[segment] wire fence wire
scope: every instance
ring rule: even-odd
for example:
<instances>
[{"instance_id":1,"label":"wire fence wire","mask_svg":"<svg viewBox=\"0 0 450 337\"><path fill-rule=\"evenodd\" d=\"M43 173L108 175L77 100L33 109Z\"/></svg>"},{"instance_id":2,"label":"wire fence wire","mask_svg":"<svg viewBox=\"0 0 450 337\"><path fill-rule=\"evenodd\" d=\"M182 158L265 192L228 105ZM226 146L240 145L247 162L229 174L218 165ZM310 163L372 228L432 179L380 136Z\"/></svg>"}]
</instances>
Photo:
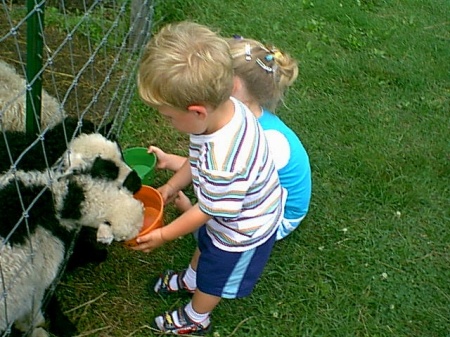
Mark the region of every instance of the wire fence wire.
<instances>
[{"instance_id":1,"label":"wire fence wire","mask_svg":"<svg viewBox=\"0 0 450 337\"><path fill-rule=\"evenodd\" d=\"M0 128L9 153L9 146L6 131L25 132L27 126L26 113L31 113L38 128L29 147L17 158L13 158L9 155L1 160L10 164L9 170L0 173L0 188L2 188L2 177L15 173L18 163L26 157L30 148L43 141L48 130L61 121L66 116L77 117L80 128L83 120L93 121L98 129L107 124L112 123L113 127L110 131L119 136L128 114L128 108L136 90L136 73L143 46L149 38L153 20L154 0L82 0L78 1L62 0L34 0L26 6L25 1L1 0L0 9ZM8 322L6 330L0 329L0 336L8 336L14 321L9 321L6 300L14 282L6 286L4 276L5 261L1 259L3 253L10 246L8 240L11 233L0 239L0 314L0 318ZM42 38L42 51L37 51L35 55L31 55L28 49L31 17L34 16L36 25L31 30ZM21 216L13 230L21 226L28 228L27 215L30 210L45 191L41 191L33 202L27 205L21 199ZM30 56L36 58L41 66L33 77L27 79L27 70L30 66ZM35 85L42 80L42 93L27 102ZM34 254L33 247L29 247L29 255L26 263L33 263ZM62 144L68 144L75 133L60 140ZM26 266L19 266L15 272L19 275ZM61 272L53 284L51 291L60 278ZM46 167L50 168L54 163L48 162ZM19 196L22 194L17 186Z\"/></svg>"}]
</instances>

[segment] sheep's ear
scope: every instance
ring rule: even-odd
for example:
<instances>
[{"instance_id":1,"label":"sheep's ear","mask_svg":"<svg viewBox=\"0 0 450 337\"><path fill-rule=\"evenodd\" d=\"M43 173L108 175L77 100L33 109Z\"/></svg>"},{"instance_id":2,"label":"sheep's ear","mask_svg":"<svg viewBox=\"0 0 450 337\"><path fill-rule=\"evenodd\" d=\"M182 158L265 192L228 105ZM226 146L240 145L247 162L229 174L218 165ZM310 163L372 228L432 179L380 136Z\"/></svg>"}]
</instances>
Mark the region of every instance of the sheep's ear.
<instances>
[{"instance_id":1,"label":"sheep's ear","mask_svg":"<svg viewBox=\"0 0 450 337\"><path fill-rule=\"evenodd\" d=\"M80 132L81 133L83 133L90 134L95 132L95 125L92 121L83 118L81 121L82 122L82 126Z\"/></svg>"},{"instance_id":2,"label":"sheep's ear","mask_svg":"<svg viewBox=\"0 0 450 337\"><path fill-rule=\"evenodd\" d=\"M85 119L78 120L78 118L68 116L61 122L56 125L49 131L54 139L62 139L66 134L69 141L74 136L78 136L82 133L86 133L90 134L95 132L95 127L94 123L89 120ZM79 130L78 127L79 123L81 123L81 127ZM76 129L77 131L75 135Z\"/></svg>"},{"instance_id":3,"label":"sheep's ear","mask_svg":"<svg viewBox=\"0 0 450 337\"><path fill-rule=\"evenodd\" d=\"M89 173L94 178L99 178L109 180L115 180L118 178L119 174L119 168L114 162L110 160L106 160L100 157L96 157L93 163Z\"/></svg>"},{"instance_id":4,"label":"sheep's ear","mask_svg":"<svg viewBox=\"0 0 450 337\"><path fill-rule=\"evenodd\" d=\"M141 188L142 184L142 182L139 176L135 170L132 170L128 175L123 183L123 187L125 188L134 194L135 193Z\"/></svg>"}]
</instances>

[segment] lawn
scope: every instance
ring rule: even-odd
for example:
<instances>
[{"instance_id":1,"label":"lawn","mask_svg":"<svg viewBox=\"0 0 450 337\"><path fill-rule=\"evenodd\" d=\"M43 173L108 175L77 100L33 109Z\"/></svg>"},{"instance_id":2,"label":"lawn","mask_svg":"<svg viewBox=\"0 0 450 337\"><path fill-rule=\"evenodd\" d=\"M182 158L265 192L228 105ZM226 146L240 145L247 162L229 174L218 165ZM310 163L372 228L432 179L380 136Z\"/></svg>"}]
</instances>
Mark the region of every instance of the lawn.
<instances>
[{"instance_id":1,"label":"lawn","mask_svg":"<svg viewBox=\"0 0 450 337\"><path fill-rule=\"evenodd\" d=\"M309 154L313 172L313 193L310 211L299 230L277 244L261 280L251 296L241 300L223 301L213 314L214 337L323 336L409 336L444 337L450 335L450 164L450 2L446 0L342 0L231 1L227 0L165 0L156 5L155 30L164 23L186 19L208 25L225 36L237 34L274 44L297 59L300 66L299 78L276 113L299 135ZM149 254L131 252L116 244L111 247L110 258L102 265L83 268L65 279L60 296L66 298L66 308L84 336L152 336L148 323L156 315L187 300L174 297L167 299L147 293L147 283L165 268L185 268L195 245L192 237L184 237ZM173 130L158 114L144 106L136 95L120 139L123 147L154 144L168 151L183 155L187 153L187 137ZM166 172L157 172L155 186L162 184L170 175ZM166 223L176 216L176 212L168 206ZM77 309L78 303L88 303Z\"/></svg>"}]
</instances>

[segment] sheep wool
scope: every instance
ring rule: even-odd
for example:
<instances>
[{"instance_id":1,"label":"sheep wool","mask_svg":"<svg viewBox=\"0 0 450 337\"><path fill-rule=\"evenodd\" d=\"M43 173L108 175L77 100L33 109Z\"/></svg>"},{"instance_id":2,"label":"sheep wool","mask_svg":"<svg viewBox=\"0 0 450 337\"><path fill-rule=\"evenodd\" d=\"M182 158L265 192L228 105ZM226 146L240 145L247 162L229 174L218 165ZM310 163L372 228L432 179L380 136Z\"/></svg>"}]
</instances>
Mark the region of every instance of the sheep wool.
<instances>
[{"instance_id":1,"label":"sheep wool","mask_svg":"<svg viewBox=\"0 0 450 337\"><path fill-rule=\"evenodd\" d=\"M26 105L26 80L18 74L12 66L0 59L0 130L21 131L25 131ZM63 120L65 113L56 99L43 90L42 95L41 120L41 128L55 125Z\"/></svg>"},{"instance_id":2,"label":"sheep wool","mask_svg":"<svg viewBox=\"0 0 450 337\"><path fill-rule=\"evenodd\" d=\"M82 134L75 138L69 145L66 155L63 156L64 160L64 170L69 173L72 172L81 172L88 173L93 177L99 176L113 180L120 186L125 185L131 192L136 192L141 186L141 182L136 172L134 171L124 162L121 150L117 142L110 141L97 132L90 134Z\"/></svg>"},{"instance_id":3,"label":"sheep wool","mask_svg":"<svg viewBox=\"0 0 450 337\"><path fill-rule=\"evenodd\" d=\"M44 131L39 137L27 135L24 131L3 131L3 137L0 137L0 173L7 172L13 165L18 170L43 170L53 165L63 155L67 148L70 141L81 132L86 133L94 133L95 129L94 124L87 120L80 120L75 117L67 117L62 122L51 128Z\"/></svg>"}]
</instances>

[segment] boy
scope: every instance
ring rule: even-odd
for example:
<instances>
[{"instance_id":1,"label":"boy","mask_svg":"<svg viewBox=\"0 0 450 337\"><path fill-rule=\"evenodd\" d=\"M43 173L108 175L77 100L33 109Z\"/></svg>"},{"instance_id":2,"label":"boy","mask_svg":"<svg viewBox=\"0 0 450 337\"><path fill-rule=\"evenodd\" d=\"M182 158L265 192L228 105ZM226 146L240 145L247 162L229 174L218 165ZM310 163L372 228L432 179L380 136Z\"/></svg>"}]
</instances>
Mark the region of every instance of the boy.
<instances>
[{"instance_id":1,"label":"boy","mask_svg":"<svg viewBox=\"0 0 450 337\"><path fill-rule=\"evenodd\" d=\"M268 146L260 126L250 111L240 102L230 97L233 86L233 65L227 42L204 26L189 22L166 25L147 45L139 68L138 85L141 98L169 119L171 123L177 130L190 134L189 158L167 183L159 188L165 202L173 200L181 189L192 183L198 202L169 224L138 239L139 244L135 249L148 252L171 240L198 230L198 246L192 258L190 267L181 273L196 280L196 289L190 289L184 284L173 284L182 278L172 271L165 271L154 288L157 293L165 293L182 290L193 293L192 300L185 306L155 318L154 325L161 332L177 334L204 334L211 329L210 314L223 298L237 298L249 295L260 276L267 262L275 240L275 234L281 219L282 209L281 204L282 192L276 170L269 154Z\"/></svg>"},{"instance_id":2,"label":"boy","mask_svg":"<svg viewBox=\"0 0 450 337\"><path fill-rule=\"evenodd\" d=\"M277 116L273 112L282 101L284 94L297 78L298 74L298 65L294 59L274 46L266 46L261 42L251 39L244 39L238 35L231 39L227 39L233 60L234 74L234 85L232 96L244 103L252 112L257 119L265 133L286 199L284 204L283 218L277 232L277 240L281 240L298 228L308 211L310 202L312 185L311 178L311 170L308 155L301 141L295 132L290 128ZM150 146L148 151L156 154L158 168L176 171L182 166L186 158L165 152L154 146ZM190 201L181 191L174 202L179 211L185 211L191 206ZM195 287L194 283L189 286Z\"/></svg>"}]
</instances>

